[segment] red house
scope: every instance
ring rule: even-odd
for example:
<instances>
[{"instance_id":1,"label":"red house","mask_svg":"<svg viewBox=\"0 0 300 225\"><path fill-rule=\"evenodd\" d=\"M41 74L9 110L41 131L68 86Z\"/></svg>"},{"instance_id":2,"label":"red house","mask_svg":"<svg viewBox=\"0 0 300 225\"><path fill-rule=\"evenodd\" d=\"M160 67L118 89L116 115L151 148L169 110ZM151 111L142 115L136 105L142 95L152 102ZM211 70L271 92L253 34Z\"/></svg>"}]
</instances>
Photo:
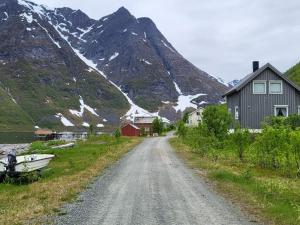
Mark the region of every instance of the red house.
<instances>
[{"instance_id":1,"label":"red house","mask_svg":"<svg viewBox=\"0 0 300 225\"><path fill-rule=\"evenodd\" d=\"M134 125L129 123L130 124L127 124L121 127L121 132L122 136L140 136L140 128Z\"/></svg>"}]
</instances>

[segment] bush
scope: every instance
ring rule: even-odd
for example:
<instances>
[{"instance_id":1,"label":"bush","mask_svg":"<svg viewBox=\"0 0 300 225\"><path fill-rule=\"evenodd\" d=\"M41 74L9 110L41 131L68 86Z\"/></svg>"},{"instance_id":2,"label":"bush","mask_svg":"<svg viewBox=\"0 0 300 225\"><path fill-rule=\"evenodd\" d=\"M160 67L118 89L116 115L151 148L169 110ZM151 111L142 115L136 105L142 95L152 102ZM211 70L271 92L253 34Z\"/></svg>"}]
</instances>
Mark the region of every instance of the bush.
<instances>
[{"instance_id":1,"label":"bush","mask_svg":"<svg viewBox=\"0 0 300 225\"><path fill-rule=\"evenodd\" d=\"M294 130L299 127L300 127L300 116L295 114L294 115L290 115L287 119L286 117L286 125L290 127Z\"/></svg>"},{"instance_id":2,"label":"bush","mask_svg":"<svg viewBox=\"0 0 300 225\"><path fill-rule=\"evenodd\" d=\"M293 157L296 165L297 172L297 176L300 177L300 131L298 130L296 131L292 131L290 134L290 142L291 144Z\"/></svg>"},{"instance_id":3,"label":"bush","mask_svg":"<svg viewBox=\"0 0 300 225\"><path fill-rule=\"evenodd\" d=\"M161 135L163 131L164 127L164 125L162 119L156 118L153 122L153 132L158 134Z\"/></svg>"},{"instance_id":4,"label":"bush","mask_svg":"<svg viewBox=\"0 0 300 225\"><path fill-rule=\"evenodd\" d=\"M230 135L231 137L232 143L236 151L238 157L240 161L243 161L244 159L244 153L249 147L251 143L251 135L247 129L241 130L243 129L237 128L234 133Z\"/></svg>"},{"instance_id":5,"label":"bush","mask_svg":"<svg viewBox=\"0 0 300 225\"><path fill-rule=\"evenodd\" d=\"M228 112L226 108L226 106L222 105L220 106L209 106L204 110L203 115L203 124L209 134L215 136L217 139L222 140L227 136L228 130L229 127L232 121L232 117L231 116Z\"/></svg>"},{"instance_id":6,"label":"bush","mask_svg":"<svg viewBox=\"0 0 300 225\"><path fill-rule=\"evenodd\" d=\"M186 127L184 122L182 121L181 120L178 124L178 126L177 133L179 137L185 138L186 134L187 134L188 128Z\"/></svg>"},{"instance_id":7,"label":"bush","mask_svg":"<svg viewBox=\"0 0 300 225\"><path fill-rule=\"evenodd\" d=\"M118 141L121 136L121 134L120 129L116 129L114 132L114 136Z\"/></svg>"},{"instance_id":8,"label":"bush","mask_svg":"<svg viewBox=\"0 0 300 225\"><path fill-rule=\"evenodd\" d=\"M262 167L275 169L284 168L290 163L290 156L289 158L290 153L289 134L290 130L284 126L273 128L275 127L266 126L261 134L257 136L255 143L253 144L253 148L256 152L257 159L257 163Z\"/></svg>"}]
</instances>

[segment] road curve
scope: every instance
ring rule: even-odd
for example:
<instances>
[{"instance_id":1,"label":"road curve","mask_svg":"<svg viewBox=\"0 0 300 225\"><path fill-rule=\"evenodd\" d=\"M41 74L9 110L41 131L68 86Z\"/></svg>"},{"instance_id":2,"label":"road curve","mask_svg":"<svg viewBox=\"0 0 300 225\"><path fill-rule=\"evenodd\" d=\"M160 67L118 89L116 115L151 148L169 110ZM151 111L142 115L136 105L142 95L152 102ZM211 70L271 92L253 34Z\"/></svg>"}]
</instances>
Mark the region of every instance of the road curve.
<instances>
[{"instance_id":1,"label":"road curve","mask_svg":"<svg viewBox=\"0 0 300 225\"><path fill-rule=\"evenodd\" d=\"M100 177L83 193L79 197L78 201L67 205L62 209L66 211L66 215L55 218L55 224L70 225L101 225L154 225L189 224L193 225L200 224L206 225L245 224L251 224L248 219L242 216L238 210L218 196L210 191L203 181L182 163L176 156L168 142L168 137L148 138L128 154L111 168L106 171L104 175Z\"/></svg>"}]
</instances>

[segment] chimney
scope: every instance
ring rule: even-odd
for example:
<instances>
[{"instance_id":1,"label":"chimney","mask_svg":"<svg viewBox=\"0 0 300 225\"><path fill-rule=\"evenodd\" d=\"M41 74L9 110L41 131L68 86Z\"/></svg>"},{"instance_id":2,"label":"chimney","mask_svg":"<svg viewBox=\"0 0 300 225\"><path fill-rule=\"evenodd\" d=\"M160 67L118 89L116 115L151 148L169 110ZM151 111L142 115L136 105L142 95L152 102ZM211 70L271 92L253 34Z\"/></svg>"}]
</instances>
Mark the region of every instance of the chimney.
<instances>
[{"instance_id":1,"label":"chimney","mask_svg":"<svg viewBox=\"0 0 300 225\"><path fill-rule=\"evenodd\" d=\"M253 72L257 71L259 68L259 61L253 61Z\"/></svg>"}]
</instances>

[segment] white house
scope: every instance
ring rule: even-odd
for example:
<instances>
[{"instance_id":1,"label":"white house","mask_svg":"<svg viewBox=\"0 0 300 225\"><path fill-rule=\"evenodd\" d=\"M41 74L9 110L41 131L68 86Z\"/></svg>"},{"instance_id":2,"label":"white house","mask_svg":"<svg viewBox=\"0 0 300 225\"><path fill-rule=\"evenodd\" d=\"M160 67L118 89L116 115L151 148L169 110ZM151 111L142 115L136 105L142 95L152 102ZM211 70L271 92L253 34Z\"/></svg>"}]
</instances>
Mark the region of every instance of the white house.
<instances>
[{"instance_id":1,"label":"white house","mask_svg":"<svg viewBox=\"0 0 300 225\"><path fill-rule=\"evenodd\" d=\"M188 121L188 126L198 126L199 124L202 120L202 114L204 110L203 108L198 108L198 109L190 113L189 112Z\"/></svg>"}]
</instances>

